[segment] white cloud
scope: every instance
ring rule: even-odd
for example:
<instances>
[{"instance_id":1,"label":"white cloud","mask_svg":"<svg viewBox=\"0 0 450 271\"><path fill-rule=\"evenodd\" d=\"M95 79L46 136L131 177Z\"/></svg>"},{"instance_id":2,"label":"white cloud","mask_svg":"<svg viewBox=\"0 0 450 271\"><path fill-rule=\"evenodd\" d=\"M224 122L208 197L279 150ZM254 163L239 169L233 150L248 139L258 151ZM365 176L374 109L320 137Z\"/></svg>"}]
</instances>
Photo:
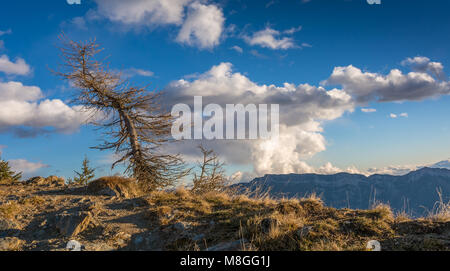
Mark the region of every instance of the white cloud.
<instances>
[{"instance_id":1,"label":"white cloud","mask_svg":"<svg viewBox=\"0 0 450 271\"><path fill-rule=\"evenodd\" d=\"M85 111L79 106L71 107L67 105L62 101L58 99L50 100L48 99L40 101L43 95L39 87L31 86L25 86L19 82L10 82L4 83L0 82L0 131L12 131L21 136L31 136L51 127L59 132L68 133L77 131L80 125L84 123L89 118L89 113Z\"/></svg>"},{"instance_id":2,"label":"white cloud","mask_svg":"<svg viewBox=\"0 0 450 271\"><path fill-rule=\"evenodd\" d=\"M444 160L437 163L435 163L431 165L429 165L429 167L436 168L442 168L449 169L450 171L450 159L446 159L448 160Z\"/></svg>"},{"instance_id":3,"label":"white cloud","mask_svg":"<svg viewBox=\"0 0 450 271\"><path fill-rule=\"evenodd\" d=\"M86 19L83 17L74 17L70 22L70 24L74 26L79 29L84 30L88 30Z\"/></svg>"},{"instance_id":4,"label":"white cloud","mask_svg":"<svg viewBox=\"0 0 450 271\"><path fill-rule=\"evenodd\" d=\"M390 175L394 175L399 176L404 175L412 171L417 170L421 167L420 166L414 165L404 165L402 166L389 166L381 168L371 168L364 172L364 176L365 175L384 174Z\"/></svg>"},{"instance_id":5,"label":"white cloud","mask_svg":"<svg viewBox=\"0 0 450 271\"><path fill-rule=\"evenodd\" d=\"M402 61L402 65L407 66L411 66L414 71L425 73L429 73L437 78L441 80L445 80L446 76L444 72L444 67L441 63L437 62L432 62L429 58L425 57L417 56L419 57L409 58L405 59L407 60Z\"/></svg>"},{"instance_id":6,"label":"white cloud","mask_svg":"<svg viewBox=\"0 0 450 271\"><path fill-rule=\"evenodd\" d=\"M123 75L127 77L141 76L144 77L153 77L155 73L149 70L142 69L136 68L130 68L123 71Z\"/></svg>"},{"instance_id":7,"label":"white cloud","mask_svg":"<svg viewBox=\"0 0 450 271\"><path fill-rule=\"evenodd\" d=\"M284 50L292 48L298 48L294 41L291 37L282 37L280 32L269 27L266 27L266 29L259 31L255 32L252 36L243 36L244 39L248 44L253 46L256 45L260 46L264 48L268 48L276 50L276 49L280 49Z\"/></svg>"},{"instance_id":8,"label":"white cloud","mask_svg":"<svg viewBox=\"0 0 450 271\"><path fill-rule=\"evenodd\" d=\"M11 34L13 32L11 31L13 30L9 29L5 31L0 30L0 36L7 35L7 34Z\"/></svg>"},{"instance_id":9,"label":"white cloud","mask_svg":"<svg viewBox=\"0 0 450 271\"><path fill-rule=\"evenodd\" d=\"M329 79L324 81L323 84L330 85L341 85L344 91L352 95L358 102L363 103L375 100L381 102L404 101L417 101L441 95L446 95L450 94L450 82L442 81L437 80L429 74L424 72L412 72L404 74L398 69L391 70L388 75L384 75L376 73L363 72L359 69L351 65L346 67L336 67Z\"/></svg>"},{"instance_id":10,"label":"white cloud","mask_svg":"<svg viewBox=\"0 0 450 271\"><path fill-rule=\"evenodd\" d=\"M130 25L161 25L172 24L179 25L183 22L185 6L193 0L129 0L125 1L121 0L94 0L98 6L98 12L112 21Z\"/></svg>"},{"instance_id":11,"label":"white cloud","mask_svg":"<svg viewBox=\"0 0 450 271\"><path fill-rule=\"evenodd\" d=\"M361 108L361 111L365 113L372 113L377 112L377 110L372 108Z\"/></svg>"},{"instance_id":12,"label":"white cloud","mask_svg":"<svg viewBox=\"0 0 450 271\"><path fill-rule=\"evenodd\" d=\"M302 42L301 47L306 48L312 48L313 46L308 43L303 43Z\"/></svg>"},{"instance_id":13,"label":"white cloud","mask_svg":"<svg viewBox=\"0 0 450 271\"><path fill-rule=\"evenodd\" d=\"M0 58L0 72L3 72L9 75L25 75L29 74L31 70L29 66L25 61L25 60L21 58L17 58L15 62L10 61L9 57L6 55L2 55Z\"/></svg>"},{"instance_id":14,"label":"white cloud","mask_svg":"<svg viewBox=\"0 0 450 271\"><path fill-rule=\"evenodd\" d=\"M232 46L230 49L234 50L239 53L243 53L243 49L241 47L237 46Z\"/></svg>"},{"instance_id":15,"label":"white cloud","mask_svg":"<svg viewBox=\"0 0 450 271\"><path fill-rule=\"evenodd\" d=\"M221 63L193 80L182 79L171 83L165 89L166 96L172 104L181 102L192 105L194 96L203 96L203 104L215 103L223 106L227 104L280 104L280 139L261 140L209 141L204 144L214 149L223 156L226 162L230 164L252 164L256 174L261 175L267 173L311 172L315 170L304 161L313 155L326 149L326 141L322 134L321 121L339 118L344 112L353 110L354 106L350 96L337 89L330 90L305 84L297 85L286 83L281 86L258 84L252 81L241 73L233 72L231 63ZM196 154L196 145L189 141L185 141L181 146L177 146L175 151L188 155Z\"/></svg>"},{"instance_id":16,"label":"white cloud","mask_svg":"<svg viewBox=\"0 0 450 271\"><path fill-rule=\"evenodd\" d=\"M175 41L192 46L196 46L202 49L208 49L216 46L220 43L220 39L224 30L224 23L225 19L222 11L217 5L211 4L207 4L207 1L182 0L130 0L126 1L120 0L95 0L98 6L96 13L100 16L129 27L146 27L151 29L159 26L172 25L181 27ZM92 11L90 15L92 18Z\"/></svg>"},{"instance_id":17,"label":"white cloud","mask_svg":"<svg viewBox=\"0 0 450 271\"><path fill-rule=\"evenodd\" d=\"M193 2L188 9L187 17L177 37L177 41L181 43L185 43L189 45L195 45L201 48L211 48L219 44L220 37L223 31L223 27L225 19L221 9L214 5L205 5L198 2Z\"/></svg>"},{"instance_id":18,"label":"white cloud","mask_svg":"<svg viewBox=\"0 0 450 271\"><path fill-rule=\"evenodd\" d=\"M400 117L407 118L409 117L408 113L399 113L401 114L390 113L389 117L394 119Z\"/></svg>"},{"instance_id":19,"label":"white cloud","mask_svg":"<svg viewBox=\"0 0 450 271\"><path fill-rule=\"evenodd\" d=\"M13 171L18 172L22 172L26 175L37 171L40 169L44 168L48 168L49 166L45 164L37 162L37 163L26 161L28 160L22 159L19 159L15 160L10 160L9 162Z\"/></svg>"},{"instance_id":20,"label":"white cloud","mask_svg":"<svg viewBox=\"0 0 450 271\"><path fill-rule=\"evenodd\" d=\"M289 34L289 35L293 34L302 30L302 26L297 26L299 27L294 27L287 30L283 31L284 34Z\"/></svg>"},{"instance_id":21,"label":"white cloud","mask_svg":"<svg viewBox=\"0 0 450 271\"><path fill-rule=\"evenodd\" d=\"M31 86L25 86L21 83L12 81L10 82L0 82L0 96L2 102L9 101L35 101L39 99L43 96L41 91L39 87Z\"/></svg>"}]
</instances>

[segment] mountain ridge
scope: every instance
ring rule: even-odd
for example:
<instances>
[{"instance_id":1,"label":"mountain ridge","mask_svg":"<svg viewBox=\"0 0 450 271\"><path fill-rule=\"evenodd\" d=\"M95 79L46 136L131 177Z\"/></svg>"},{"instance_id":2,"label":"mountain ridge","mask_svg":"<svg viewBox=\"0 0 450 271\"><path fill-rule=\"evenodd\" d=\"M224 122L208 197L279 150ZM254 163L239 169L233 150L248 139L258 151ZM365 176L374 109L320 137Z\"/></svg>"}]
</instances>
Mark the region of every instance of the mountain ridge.
<instances>
[{"instance_id":1,"label":"mountain ridge","mask_svg":"<svg viewBox=\"0 0 450 271\"><path fill-rule=\"evenodd\" d=\"M406 212L413 216L421 216L431 211L439 200L449 201L450 191L450 169L425 167L401 176L382 174L376 174L369 176L347 173L338 173L330 175L318 174L270 174L257 178L246 184L239 184L235 186L239 189L253 192L260 190L277 198L285 197L290 198L302 197L314 193L320 196L328 206L338 208L345 208L368 209L377 202L388 204L397 212Z\"/></svg>"}]
</instances>

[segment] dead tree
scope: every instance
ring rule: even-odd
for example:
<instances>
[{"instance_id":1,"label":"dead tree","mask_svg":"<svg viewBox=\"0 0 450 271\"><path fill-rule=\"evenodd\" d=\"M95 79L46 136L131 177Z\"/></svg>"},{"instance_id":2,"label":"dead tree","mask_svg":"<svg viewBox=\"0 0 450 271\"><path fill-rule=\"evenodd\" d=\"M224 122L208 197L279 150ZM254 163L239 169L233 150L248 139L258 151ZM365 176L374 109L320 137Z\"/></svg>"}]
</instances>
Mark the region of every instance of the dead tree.
<instances>
[{"instance_id":1,"label":"dead tree","mask_svg":"<svg viewBox=\"0 0 450 271\"><path fill-rule=\"evenodd\" d=\"M199 175L195 172L193 182L192 192L198 194L215 191L223 191L228 183L228 180L223 169L224 163L221 162L218 157L213 150L208 150L201 146L197 147L201 150L203 156L203 160L200 162L198 164L200 171Z\"/></svg>"},{"instance_id":2,"label":"dead tree","mask_svg":"<svg viewBox=\"0 0 450 271\"><path fill-rule=\"evenodd\" d=\"M147 191L172 185L179 179L185 176L187 172L184 168L184 163L179 155L164 154L160 153L161 146L171 141L171 126L174 119L170 114L162 109L160 102L160 92L150 91L145 87L130 86L128 82L122 78L120 73L110 71L108 65L96 59L96 55L102 51L95 40L86 42L73 42L61 34L60 38L63 44L60 48L63 61L60 71L55 73L68 81L77 91L73 98L71 103L82 107L90 113L92 123L104 130L104 143L93 148L101 150L114 150L118 155L119 159L113 163L112 168L121 163L126 164L126 172L139 181ZM101 120L96 119L101 116Z\"/></svg>"}]
</instances>

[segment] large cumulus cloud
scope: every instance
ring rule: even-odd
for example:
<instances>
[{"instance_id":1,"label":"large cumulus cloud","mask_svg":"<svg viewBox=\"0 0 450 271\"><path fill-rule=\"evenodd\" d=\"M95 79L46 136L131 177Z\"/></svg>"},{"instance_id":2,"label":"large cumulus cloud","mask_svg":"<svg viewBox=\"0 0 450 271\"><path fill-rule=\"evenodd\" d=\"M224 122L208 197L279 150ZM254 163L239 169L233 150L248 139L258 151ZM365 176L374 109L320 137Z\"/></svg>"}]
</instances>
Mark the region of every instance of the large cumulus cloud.
<instances>
[{"instance_id":1,"label":"large cumulus cloud","mask_svg":"<svg viewBox=\"0 0 450 271\"><path fill-rule=\"evenodd\" d=\"M71 107L58 99L42 99L44 96L40 88L35 86L26 86L19 82L10 81L12 82L0 82L0 132L10 131L14 131L20 136L32 136L49 129L64 133L71 133L77 130L89 117L89 113L79 106Z\"/></svg>"},{"instance_id":2,"label":"large cumulus cloud","mask_svg":"<svg viewBox=\"0 0 450 271\"><path fill-rule=\"evenodd\" d=\"M193 80L180 79L169 84L165 90L166 96L171 104L184 103L193 106L193 96L202 96L204 104L214 103L221 105L224 109L226 104L280 104L280 137L263 140L218 140L205 143L214 148L230 163L246 162L251 164L257 174L274 173L301 172L313 170L304 160L321 151L326 149L326 141L322 134L321 121L336 119L347 111L352 111L354 107L351 97L343 91L337 89L327 90L322 87L317 87L306 84L296 85L286 83L280 86L257 84L241 73L233 72L231 63L221 63ZM195 153L195 144L189 141L185 141L184 146L177 149L189 154Z\"/></svg>"},{"instance_id":3,"label":"large cumulus cloud","mask_svg":"<svg viewBox=\"0 0 450 271\"><path fill-rule=\"evenodd\" d=\"M225 19L222 9L216 5L207 1L195 0L129 0L125 1L121 0L95 0L98 6L95 11L91 11L90 16L94 13L98 17L103 17L128 27L137 28L145 27L151 29L156 27L165 26L175 26L180 27L176 40L177 42L197 47L201 49L212 48L218 45L223 32Z\"/></svg>"},{"instance_id":4,"label":"large cumulus cloud","mask_svg":"<svg viewBox=\"0 0 450 271\"><path fill-rule=\"evenodd\" d=\"M365 72L358 68L351 65L344 67L336 67L330 77L322 83L326 85L340 85L344 91L353 96L357 102L365 103L371 101L387 102L400 101L418 101L437 96L450 94L450 82L446 80L443 74L443 64L436 62L430 62L417 66L418 58L414 59L408 59L405 63L413 64L414 71L408 73L404 73L398 69L393 69L386 75L377 73Z\"/></svg>"}]
</instances>

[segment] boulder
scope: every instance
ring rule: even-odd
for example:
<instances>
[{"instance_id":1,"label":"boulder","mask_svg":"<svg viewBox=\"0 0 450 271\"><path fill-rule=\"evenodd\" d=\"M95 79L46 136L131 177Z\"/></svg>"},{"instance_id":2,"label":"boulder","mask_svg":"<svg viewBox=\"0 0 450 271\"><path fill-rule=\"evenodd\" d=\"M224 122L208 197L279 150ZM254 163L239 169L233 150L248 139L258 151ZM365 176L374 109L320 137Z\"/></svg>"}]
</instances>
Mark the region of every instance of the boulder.
<instances>
[{"instance_id":1,"label":"boulder","mask_svg":"<svg viewBox=\"0 0 450 271\"><path fill-rule=\"evenodd\" d=\"M137 180L120 177L114 177L104 177L96 180L88 184L88 192L95 195L99 195L115 197L128 198L134 198L140 196L139 189L138 185L136 181Z\"/></svg>"},{"instance_id":2,"label":"boulder","mask_svg":"<svg viewBox=\"0 0 450 271\"><path fill-rule=\"evenodd\" d=\"M84 231L90 226L96 224L92 215L90 212L79 212L72 214L64 213L56 216L56 227L59 233L67 237L74 237Z\"/></svg>"}]
</instances>

